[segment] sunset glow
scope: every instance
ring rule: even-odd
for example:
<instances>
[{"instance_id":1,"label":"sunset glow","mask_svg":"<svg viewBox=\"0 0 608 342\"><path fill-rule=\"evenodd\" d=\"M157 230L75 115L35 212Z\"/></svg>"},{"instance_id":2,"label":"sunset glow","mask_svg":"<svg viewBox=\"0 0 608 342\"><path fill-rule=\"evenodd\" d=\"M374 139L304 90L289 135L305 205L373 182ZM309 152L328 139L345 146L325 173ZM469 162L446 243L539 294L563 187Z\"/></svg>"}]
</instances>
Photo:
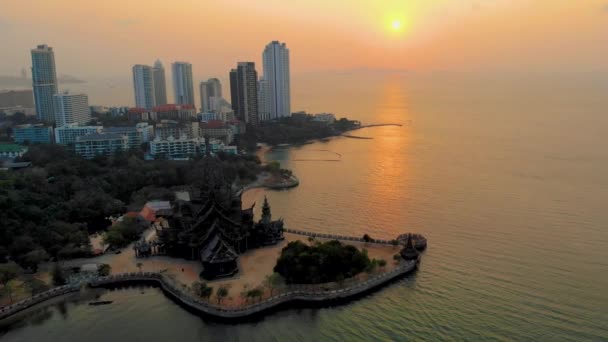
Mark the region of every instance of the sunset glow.
<instances>
[{"instance_id":1,"label":"sunset glow","mask_svg":"<svg viewBox=\"0 0 608 342\"><path fill-rule=\"evenodd\" d=\"M478 70L490 68L523 69L528 66L549 70L580 67L605 69L608 44L603 44L608 36L606 0L592 0L581 2L563 1L476 1L399 1L393 0L353 2L344 0L328 1L313 0L296 4L275 0L253 3L242 0L210 1L174 0L169 7L164 0L145 0L93 2L82 7L77 0L31 1L4 0L0 17L0 28L4 54L0 74L18 73L30 47L41 42L50 44L63 54L57 61L66 74L120 75L133 64L145 62L151 56L165 60L188 60L196 64L194 73L202 77L216 74L228 68L240 57L261 63L259 47L271 40L278 39L289 42L295 52L292 71L386 67L422 70ZM96 53L102 48L111 51L122 51L121 55Z\"/></svg>"}]
</instances>

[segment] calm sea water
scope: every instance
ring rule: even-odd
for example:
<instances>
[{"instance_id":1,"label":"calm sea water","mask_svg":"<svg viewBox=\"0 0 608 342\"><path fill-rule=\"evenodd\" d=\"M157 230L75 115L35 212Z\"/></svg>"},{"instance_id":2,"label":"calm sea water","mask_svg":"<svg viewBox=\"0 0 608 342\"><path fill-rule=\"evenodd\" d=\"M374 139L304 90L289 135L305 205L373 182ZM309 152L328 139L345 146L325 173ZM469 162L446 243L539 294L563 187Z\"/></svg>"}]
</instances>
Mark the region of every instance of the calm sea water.
<instances>
[{"instance_id":1,"label":"calm sea water","mask_svg":"<svg viewBox=\"0 0 608 342\"><path fill-rule=\"evenodd\" d=\"M608 80L590 75L496 76L345 73L324 75L308 74L294 78L294 109L333 112L370 123L404 123L402 127L369 128L354 133L370 140L342 138L286 149L275 150L263 156L293 170L301 180L299 188L281 192L253 190L245 194L245 203L261 202L267 194L275 217L283 217L290 228L388 238L409 230L425 234L430 242L419 272L351 304L323 309L285 310L269 316L260 321L236 326L210 323L181 309L154 288L107 291L101 298L115 301L112 305L97 307L71 301L42 308L0 328L1 341L147 341L260 340L310 341L321 340L535 340L558 341L608 340Z\"/></svg>"}]
</instances>

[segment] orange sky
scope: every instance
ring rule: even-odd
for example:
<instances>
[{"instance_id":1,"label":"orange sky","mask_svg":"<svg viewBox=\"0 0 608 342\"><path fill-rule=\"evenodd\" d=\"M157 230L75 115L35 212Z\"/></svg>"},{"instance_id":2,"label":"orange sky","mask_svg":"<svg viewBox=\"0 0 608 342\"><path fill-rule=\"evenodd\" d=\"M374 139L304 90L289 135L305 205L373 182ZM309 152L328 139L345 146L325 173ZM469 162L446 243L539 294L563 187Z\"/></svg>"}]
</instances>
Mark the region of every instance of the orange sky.
<instances>
[{"instance_id":1,"label":"orange sky","mask_svg":"<svg viewBox=\"0 0 608 342\"><path fill-rule=\"evenodd\" d=\"M291 51L291 64L294 72L359 68L407 69L416 70L531 70L580 70L585 71L608 70L608 0L377 0L373 1L351 0L255 0L106 0L102 1L72 0L0 0L0 44L3 48L0 63L0 74L18 74L20 68L30 66L29 49L42 42L55 47L58 72L82 77L130 75L131 65L139 63L150 64L159 57L167 68L173 60L191 61L196 78L224 75L238 60L252 60L259 64L263 46L273 39L285 41ZM401 20L403 29L397 33L391 30L392 20Z\"/></svg>"}]
</instances>

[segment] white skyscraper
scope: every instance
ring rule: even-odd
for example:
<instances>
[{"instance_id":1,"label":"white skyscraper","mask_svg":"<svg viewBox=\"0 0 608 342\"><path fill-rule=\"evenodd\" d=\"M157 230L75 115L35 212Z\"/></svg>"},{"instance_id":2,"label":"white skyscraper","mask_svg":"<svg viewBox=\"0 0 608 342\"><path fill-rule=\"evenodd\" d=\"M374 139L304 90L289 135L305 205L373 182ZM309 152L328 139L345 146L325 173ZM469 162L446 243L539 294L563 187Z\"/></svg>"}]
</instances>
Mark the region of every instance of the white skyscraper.
<instances>
[{"instance_id":1,"label":"white skyscraper","mask_svg":"<svg viewBox=\"0 0 608 342\"><path fill-rule=\"evenodd\" d=\"M53 97L57 92L57 82L54 55L53 48L46 45L38 45L37 48L31 50L32 66L32 72L33 90L35 102L37 117L41 120L48 122L55 122L55 117L53 101Z\"/></svg>"},{"instance_id":2,"label":"white skyscraper","mask_svg":"<svg viewBox=\"0 0 608 342\"><path fill-rule=\"evenodd\" d=\"M82 125L87 124L91 119L91 115L87 95L82 93L72 93L67 91L54 95L54 102L55 120L57 127L61 127L75 123Z\"/></svg>"},{"instance_id":3,"label":"white skyscraper","mask_svg":"<svg viewBox=\"0 0 608 342\"><path fill-rule=\"evenodd\" d=\"M133 65L133 78L136 107L140 108L151 109L156 106L154 74L154 70L152 67L145 65Z\"/></svg>"},{"instance_id":4,"label":"white skyscraper","mask_svg":"<svg viewBox=\"0 0 608 342\"><path fill-rule=\"evenodd\" d=\"M289 56L289 51L284 43L273 41L266 46L263 53L263 85L265 89L261 91L266 94L266 98L265 105L268 111L269 119L274 119L291 115L290 96L290 79Z\"/></svg>"},{"instance_id":5,"label":"white skyscraper","mask_svg":"<svg viewBox=\"0 0 608 342\"><path fill-rule=\"evenodd\" d=\"M182 62L176 62L172 64L173 82L175 101L176 104L186 104L193 105L195 104L194 100L193 81L192 70L192 66L190 63Z\"/></svg>"}]
</instances>

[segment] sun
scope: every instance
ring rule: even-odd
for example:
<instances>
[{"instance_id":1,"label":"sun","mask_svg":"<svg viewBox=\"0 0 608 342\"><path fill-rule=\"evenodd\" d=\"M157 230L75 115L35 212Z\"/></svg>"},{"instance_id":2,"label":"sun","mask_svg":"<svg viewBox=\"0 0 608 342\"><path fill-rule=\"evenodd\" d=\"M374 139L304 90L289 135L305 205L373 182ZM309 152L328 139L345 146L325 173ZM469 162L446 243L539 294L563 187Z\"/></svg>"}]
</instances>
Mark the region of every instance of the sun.
<instances>
[{"instance_id":1,"label":"sun","mask_svg":"<svg viewBox=\"0 0 608 342\"><path fill-rule=\"evenodd\" d=\"M391 23L391 27L393 31L400 31L402 28L402 22L399 20L393 20Z\"/></svg>"}]
</instances>

